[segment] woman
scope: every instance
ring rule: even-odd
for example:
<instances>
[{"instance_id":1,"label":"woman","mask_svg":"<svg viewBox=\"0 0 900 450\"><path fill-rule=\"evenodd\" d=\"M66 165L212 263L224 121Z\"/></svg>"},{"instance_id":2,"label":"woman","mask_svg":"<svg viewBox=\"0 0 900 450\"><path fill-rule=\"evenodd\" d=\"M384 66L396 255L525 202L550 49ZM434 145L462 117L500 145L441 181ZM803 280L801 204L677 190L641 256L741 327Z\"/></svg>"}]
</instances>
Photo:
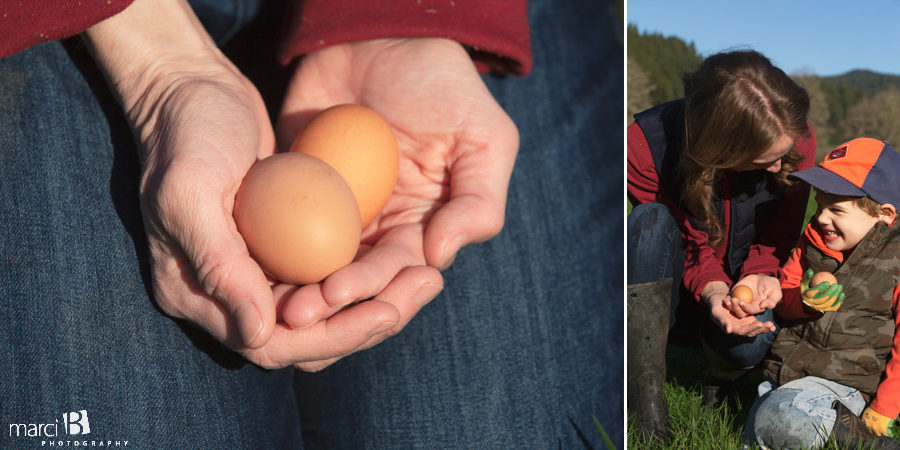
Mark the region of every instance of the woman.
<instances>
[{"instance_id":1,"label":"woman","mask_svg":"<svg viewBox=\"0 0 900 450\"><path fill-rule=\"evenodd\" d=\"M685 97L638 113L628 131L628 197L635 207L628 218L628 342L629 412L636 415L637 424L653 436L665 440L668 426L664 392L666 339L680 301L687 298L707 305L711 319L697 325L711 364L710 386L733 380L762 360L777 331L770 310L781 296L777 274L801 231L809 188L789 182L786 175L814 164L815 136L807 121L810 100L806 91L755 50L718 53L705 59L696 71L683 76ZM729 312L731 287L737 284L747 285L754 292L754 300L738 309L748 314Z\"/></svg>"}]
</instances>

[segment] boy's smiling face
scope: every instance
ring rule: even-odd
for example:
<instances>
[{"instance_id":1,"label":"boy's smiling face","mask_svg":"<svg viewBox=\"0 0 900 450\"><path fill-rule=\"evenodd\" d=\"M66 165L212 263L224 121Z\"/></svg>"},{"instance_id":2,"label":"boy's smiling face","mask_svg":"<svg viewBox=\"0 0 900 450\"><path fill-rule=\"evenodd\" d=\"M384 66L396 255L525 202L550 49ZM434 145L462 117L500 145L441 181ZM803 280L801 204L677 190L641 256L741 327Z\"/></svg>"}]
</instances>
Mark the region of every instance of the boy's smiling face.
<instances>
[{"instance_id":1,"label":"boy's smiling face","mask_svg":"<svg viewBox=\"0 0 900 450\"><path fill-rule=\"evenodd\" d=\"M890 222L882 216L874 217L859 207L852 198L837 196L817 191L815 198L818 205L818 211L815 219L821 232L824 243L830 249L838 251L844 251L852 249L856 246L876 223L883 220L890 224Z\"/></svg>"}]
</instances>

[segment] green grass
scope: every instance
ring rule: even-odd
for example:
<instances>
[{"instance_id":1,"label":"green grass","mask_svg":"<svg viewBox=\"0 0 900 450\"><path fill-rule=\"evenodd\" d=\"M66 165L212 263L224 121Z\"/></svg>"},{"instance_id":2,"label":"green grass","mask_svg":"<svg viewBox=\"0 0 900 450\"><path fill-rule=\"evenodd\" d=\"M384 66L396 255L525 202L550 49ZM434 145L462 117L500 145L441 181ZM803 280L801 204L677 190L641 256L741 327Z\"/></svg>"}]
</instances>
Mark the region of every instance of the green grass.
<instances>
[{"instance_id":1,"label":"green grass","mask_svg":"<svg viewBox=\"0 0 900 450\"><path fill-rule=\"evenodd\" d=\"M752 373L741 383L734 408L726 403L714 409L704 407L702 403L701 386L706 359L700 347L683 347L671 345L667 349L667 380L665 388L669 407L671 439L667 446L661 447L644 439L635 430L630 417L627 430L628 449L686 449L698 448L721 449L742 449L741 437L744 422L755 395L755 386L762 378L758 372Z\"/></svg>"},{"instance_id":2,"label":"green grass","mask_svg":"<svg viewBox=\"0 0 900 450\"><path fill-rule=\"evenodd\" d=\"M616 448L600 423L596 416L592 417L595 424L601 434L605 444L608 450L616 450Z\"/></svg>"}]
</instances>

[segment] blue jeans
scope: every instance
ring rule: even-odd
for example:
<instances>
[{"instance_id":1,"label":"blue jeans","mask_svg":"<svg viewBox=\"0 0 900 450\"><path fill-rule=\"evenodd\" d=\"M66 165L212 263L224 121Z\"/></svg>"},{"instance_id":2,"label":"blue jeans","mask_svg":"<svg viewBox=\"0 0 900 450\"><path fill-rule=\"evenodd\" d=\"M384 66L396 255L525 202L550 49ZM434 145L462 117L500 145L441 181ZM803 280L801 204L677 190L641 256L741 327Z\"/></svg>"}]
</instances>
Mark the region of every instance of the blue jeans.
<instances>
[{"instance_id":1,"label":"blue jeans","mask_svg":"<svg viewBox=\"0 0 900 450\"><path fill-rule=\"evenodd\" d=\"M769 381L763 381L758 387L758 396L750 410L744 433L744 439L748 442L755 442L763 448L777 449L788 448L819 448L825 444L836 421L836 412L831 406L833 401L838 400L859 416L867 403L859 391L854 388L813 376L808 376L778 386Z\"/></svg>"},{"instance_id":2,"label":"blue jeans","mask_svg":"<svg viewBox=\"0 0 900 450\"><path fill-rule=\"evenodd\" d=\"M693 302L691 295L682 285L684 262L682 241L679 227L668 207L659 203L647 203L635 206L627 219L627 274L628 284L644 283L671 277L674 281L671 296L670 319L670 330L680 318L675 314L682 300ZM721 355L736 365L743 367L753 366L761 362L773 342L778 330L751 338L724 333L706 313L699 318L691 317L687 320L698 320L702 322L694 326L708 328L711 334L710 345ZM755 316L759 321L772 321L774 317L772 310L767 310Z\"/></svg>"},{"instance_id":3,"label":"blue jeans","mask_svg":"<svg viewBox=\"0 0 900 450\"><path fill-rule=\"evenodd\" d=\"M621 97L622 30L613 7L587 2L530 2L535 71L528 77L485 78L491 90L519 126L522 145L510 186L506 228L495 240L462 249L453 266L444 273L446 288L400 334L367 351L355 354L314 375L289 369L264 371L246 362L189 324L167 318L154 305L149 277L148 252L138 201L139 166L130 132L120 110L82 47L47 43L0 60L0 398L1 446L40 446L42 441L129 441L131 446L169 448L448 448L603 447L595 416L617 447L623 447L621 222L608 212L622 210ZM253 2L229 2L236 14L201 17L216 37L242 37L239 24L258 10ZM43 434L7 436L7 424L33 425ZM194 2L199 13L217 2ZM64 430L85 431L89 423L90 434L70 436ZM277 105L278 97L267 97L268 106Z\"/></svg>"}]
</instances>

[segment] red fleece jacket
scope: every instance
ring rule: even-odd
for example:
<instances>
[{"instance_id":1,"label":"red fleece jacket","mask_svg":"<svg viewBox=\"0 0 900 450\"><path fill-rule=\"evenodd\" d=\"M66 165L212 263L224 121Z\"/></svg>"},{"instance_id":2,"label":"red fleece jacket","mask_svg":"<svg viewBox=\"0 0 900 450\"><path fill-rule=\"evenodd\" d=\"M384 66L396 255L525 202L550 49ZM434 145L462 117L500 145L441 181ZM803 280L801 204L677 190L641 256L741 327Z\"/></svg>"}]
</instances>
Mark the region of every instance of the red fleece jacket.
<instances>
[{"instance_id":1,"label":"red fleece jacket","mask_svg":"<svg viewBox=\"0 0 900 450\"><path fill-rule=\"evenodd\" d=\"M300 55L334 44L379 38L428 37L445 37L460 42L469 48L479 70L490 70L519 75L526 75L532 67L526 0L341 0L295 0L289 3L284 38L279 48L280 60L285 63ZM132 0L0 0L0 58L40 43L72 36L121 11L131 4Z\"/></svg>"}]
</instances>

